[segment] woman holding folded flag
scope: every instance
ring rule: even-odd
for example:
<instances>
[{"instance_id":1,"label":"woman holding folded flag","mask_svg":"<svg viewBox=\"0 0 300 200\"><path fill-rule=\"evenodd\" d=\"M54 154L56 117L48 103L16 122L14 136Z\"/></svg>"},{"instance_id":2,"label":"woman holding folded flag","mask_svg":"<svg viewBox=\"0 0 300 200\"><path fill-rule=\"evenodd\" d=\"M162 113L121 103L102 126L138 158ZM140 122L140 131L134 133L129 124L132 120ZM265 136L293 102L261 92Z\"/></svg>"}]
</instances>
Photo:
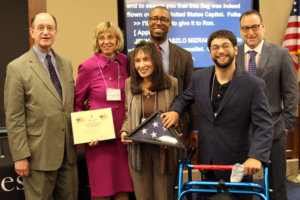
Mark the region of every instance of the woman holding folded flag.
<instances>
[{"instance_id":1,"label":"woman holding folded flag","mask_svg":"<svg viewBox=\"0 0 300 200\"><path fill-rule=\"evenodd\" d=\"M130 174L134 184L134 191L137 200L145 199L166 200L173 200L173 185L175 177L175 170L177 158L177 153L176 149L147 143L139 143L124 139L130 131L134 130L140 123L152 114L159 109L165 112L169 110L170 105L178 92L178 84L177 79L168 75L163 72L162 58L154 43L143 41L136 45L134 49L130 54L130 78L126 79L125 84L126 108L126 117L121 130L121 139L123 143L128 144Z\"/></svg>"}]
</instances>

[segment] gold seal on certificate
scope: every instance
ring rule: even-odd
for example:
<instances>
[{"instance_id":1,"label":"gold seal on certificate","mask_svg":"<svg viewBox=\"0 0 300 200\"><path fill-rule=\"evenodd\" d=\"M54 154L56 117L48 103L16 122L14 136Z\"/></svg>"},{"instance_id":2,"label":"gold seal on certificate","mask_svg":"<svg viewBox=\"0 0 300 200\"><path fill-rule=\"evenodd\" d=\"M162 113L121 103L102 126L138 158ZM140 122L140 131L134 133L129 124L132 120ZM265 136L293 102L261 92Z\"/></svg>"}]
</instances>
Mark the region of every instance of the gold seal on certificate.
<instances>
[{"instance_id":1,"label":"gold seal on certificate","mask_svg":"<svg viewBox=\"0 0 300 200\"><path fill-rule=\"evenodd\" d=\"M100 140L98 141L106 140L115 139L115 133L113 119L112 112L111 108L104 108L106 109L101 109L85 111L75 112L71 113L71 119L73 132L74 144L88 143L92 141L93 140Z\"/></svg>"}]
</instances>

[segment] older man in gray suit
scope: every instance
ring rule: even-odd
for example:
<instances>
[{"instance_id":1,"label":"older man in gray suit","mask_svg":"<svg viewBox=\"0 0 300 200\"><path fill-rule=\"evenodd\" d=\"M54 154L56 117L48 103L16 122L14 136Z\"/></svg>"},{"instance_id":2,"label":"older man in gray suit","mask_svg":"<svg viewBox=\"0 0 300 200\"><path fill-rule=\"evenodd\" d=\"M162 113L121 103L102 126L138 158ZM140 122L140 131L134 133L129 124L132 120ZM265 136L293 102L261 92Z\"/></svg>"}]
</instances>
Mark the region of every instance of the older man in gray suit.
<instances>
[{"instance_id":1,"label":"older man in gray suit","mask_svg":"<svg viewBox=\"0 0 300 200\"><path fill-rule=\"evenodd\" d=\"M34 41L33 47L27 52L8 64L4 90L4 102L9 144L13 159L16 173L23 177L25 196L27 200L46 200L50 199L61 200L77 200L78 187L76 153L72 137L70 122L70 114L73 110L74 90L72 68L71 63L54 52L51 47L55 39L57 31L56 19L51 15L47 13L39 13L31 20L30 34Z\"/></svg>"},{"instance_id":2,"label":"older man in gray suit","mask_svg":"<svg viewBox=\"0 0 300 200\"><path fill-rule=\"evenodd\" d=\"M288 49L281 47L277 45L268 43L264 38L265 27L261 15L257 11L251 10L242 14L240 18L240 33L245 43L238 47L237 64L238 66L255 75L263 79L266 83L267 95L274 122L274 134L270 158L271 162L270 169L270 188L274 190L271 194L271 200L283 200L287 199L285 180L286 162L286 135L287 131L293 131L296 119L298 100L298 82L295 69L291 58Z\"/></svg>"}]
</instances>

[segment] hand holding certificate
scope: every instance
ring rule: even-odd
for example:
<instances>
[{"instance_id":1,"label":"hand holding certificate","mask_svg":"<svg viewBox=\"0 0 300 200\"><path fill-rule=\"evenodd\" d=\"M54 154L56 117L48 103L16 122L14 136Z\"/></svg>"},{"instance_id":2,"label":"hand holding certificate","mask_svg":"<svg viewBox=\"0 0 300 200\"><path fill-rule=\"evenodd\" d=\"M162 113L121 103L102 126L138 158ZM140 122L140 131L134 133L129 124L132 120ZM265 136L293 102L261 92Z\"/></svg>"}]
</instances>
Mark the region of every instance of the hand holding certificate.
<instances>
[{"instance_id":1,"label":"hand holding certificate","mask_svg":"<svg viewBox=\"0 0 300 200\"><path fill-rule=\"evenodd\" d=\"M98 141L106 140L115 139L115 133L113 119L112 112L111 108L104 108L106 109L101 109L85 111L75 112L71 113L71 119L73 132L74 144L88 143L92 141L93 140L100 140Z\"/></svg>"}]
</instances>

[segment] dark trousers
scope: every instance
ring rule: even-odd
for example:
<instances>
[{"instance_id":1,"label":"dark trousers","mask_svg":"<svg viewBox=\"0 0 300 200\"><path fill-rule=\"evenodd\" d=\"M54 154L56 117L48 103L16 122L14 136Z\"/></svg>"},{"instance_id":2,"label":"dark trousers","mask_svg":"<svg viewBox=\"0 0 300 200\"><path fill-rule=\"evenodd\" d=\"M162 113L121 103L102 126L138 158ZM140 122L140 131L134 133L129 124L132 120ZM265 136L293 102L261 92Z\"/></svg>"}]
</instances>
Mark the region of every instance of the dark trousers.
<instances>
[{"instance_id":1,"label":"dark trousers","mask_svg":"<svg viewBox=\"0 0 300 200\"><path fill-rule=\"evenodd\" d=\"M284 133L282 136L277 139L273 140L271 151L270 158L271 163L269 167L269 179L270 189L274 190L270 194L271 200L287 200L286 183L286 136Z\"/></svg>"},{"instance_id":2,"label":"dark trousers","mask_svg":"<svg viewBox=\"0 0 300 200\"><path fill-rule=\"evenodd\" d=\"M215 175L213 171L214 170L208 170L206 171L202 171L201 175L202 179L202 181L220 181ZM199 193L197 196L197 200L206 200L210 197L214 195L216 195L216 193ZM252 195L238 194L233 194L234 197L238 200L252 200ZM253 182L252 178L253 177L245 176L242 181L243 182Z\"/></svg>"}]
</instances>

